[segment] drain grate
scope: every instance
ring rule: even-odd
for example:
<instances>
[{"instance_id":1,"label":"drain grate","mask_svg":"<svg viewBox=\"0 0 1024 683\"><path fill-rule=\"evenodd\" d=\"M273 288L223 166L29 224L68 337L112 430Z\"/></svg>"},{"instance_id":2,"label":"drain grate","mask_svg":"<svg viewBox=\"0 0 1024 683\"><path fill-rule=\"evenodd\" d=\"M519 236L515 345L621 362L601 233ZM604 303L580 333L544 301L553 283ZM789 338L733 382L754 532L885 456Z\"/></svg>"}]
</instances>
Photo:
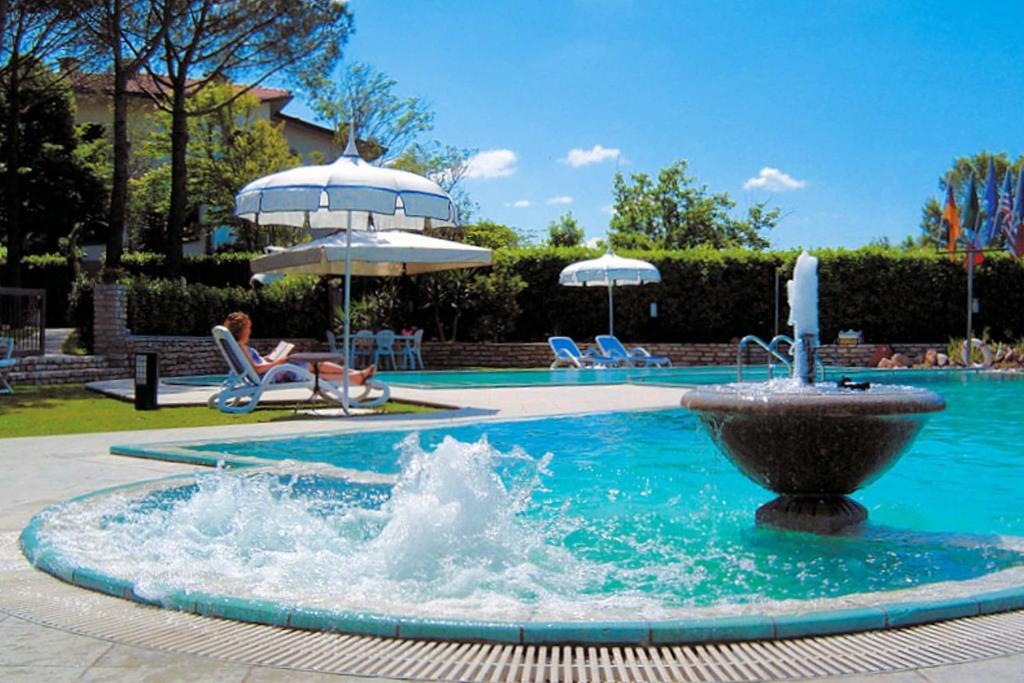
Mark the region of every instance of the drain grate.
<instances>
[{"instance_id":1,"label":"drain grate","mask_svg":"<svg viewBox=\"0 0 1024 683\"><path fill-rule=\"evenodd\" d=\"M230 621L153 608L76 588L35 570L22 557L12 536L5 534L0 539L0 611L38 624L134 646L264 666L330 673L412 679L505 683L514 681L561 682L691 681L696 682L758 681L872 673L967 662L978 659L1024 652L1024 611L961 619L908 628L835 636L773 641L662 647L613 647L500 645L387 639L289 629Z\"/></svg>"}]
</instances>

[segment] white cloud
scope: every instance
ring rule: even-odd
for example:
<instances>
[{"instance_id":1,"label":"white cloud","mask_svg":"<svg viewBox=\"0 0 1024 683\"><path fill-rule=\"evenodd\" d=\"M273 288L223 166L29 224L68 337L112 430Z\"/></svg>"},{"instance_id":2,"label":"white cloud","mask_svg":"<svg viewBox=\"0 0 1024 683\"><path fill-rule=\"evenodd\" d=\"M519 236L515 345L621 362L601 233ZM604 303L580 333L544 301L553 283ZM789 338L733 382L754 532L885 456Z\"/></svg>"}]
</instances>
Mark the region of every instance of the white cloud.
<instances>
[{"instance_id":1,"label":"white cloud","mask_svg":"<svg viewBox=\"0 0 1024 683\"><path fill-rule=\"evenodd\" d=\"M566 195L556 196L548 198L545 202L549 205L567 205L573 203L573 197Z\"/></svg>"},{"instance_id":2,"label":"white cloud","mask_svg":"<svg viewBox=\"0 0 1024 683\"><path fill-rule=\"evenodd\" d=\"M770 167L763 167L757 176L749 179L744 183L743 188L747 190L758 188L781 192L800 189L806 186L806 181L796 179L778 169Z\"/></svg>"},{"instance_id":3,"label":"white cloud","mask_svg":"<svg viewBox=\"0 0 1024 683\"><path fill-rule=\"evenodd\" d=\"M600 212L610 215L615 215L615 209L613 205L605 205L600 208Z\"/></svg>"},{"instance_id":4,"label":"white cloud","mask_svg":"<svg viewBox=\"0 0 1024 683\"><path fill-rule=\"evenodd\" d=\"M603 239L599 237L593 237L588 239L584 242L584 246L592 249L600 247L599 243Z\"/></svg>"},{"instance_id":5,"label":"white cloud","mask_svg":"<svg viewBox=\"0 0 1024 683\"><path fill-rule=\"evenodd\" d=\"M566 158L561 161L575 168L598 163L603 161L617 159L621 153L620 149L616 148L606 148L599 144L588 150L576 148L569 151Z\"/></svg>"},{"instance_id":6,"label":"white cloud","mask_svg":"<svg viewBox=\"0 0 1024 683\"><path fill-rule=\"evenodd\" d=\"M505 149L496 149L480 152L470 158L467 164L466 178L478 178L485 179L509 176L516 172L517 155L511 150Z\"/></svg>"},{"instance_id":7,"label":"white cloud","mask_svg":"<svg viewBox=\"0 0 1024 683\"><path fill-rule=\"evenodd\" d=\"M520 199L513 202L506 202L505 205L506 207L517 208L528 208L533 204L528 200L524 199Z\"/></svg>"}]
</instances>

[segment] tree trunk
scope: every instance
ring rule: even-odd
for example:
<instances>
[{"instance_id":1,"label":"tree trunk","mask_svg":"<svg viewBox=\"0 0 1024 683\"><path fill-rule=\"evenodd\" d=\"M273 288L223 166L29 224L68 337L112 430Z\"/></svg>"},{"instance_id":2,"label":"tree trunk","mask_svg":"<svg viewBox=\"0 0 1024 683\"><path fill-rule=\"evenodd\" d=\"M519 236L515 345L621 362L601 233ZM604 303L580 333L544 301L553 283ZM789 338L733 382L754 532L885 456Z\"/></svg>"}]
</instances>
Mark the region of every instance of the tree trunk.
<instances>
[{"instance_id":1,"label":"tree trunk","mask_svg":"<svg viewBox=\"0 0 1024 683\"><path fill-rule=\"evenodd\" d=\"M186 98L184 78L175 82L172 112L171 151L171 192L166 234L167 238L165 266L170 277L178 277L181 273L183 256L182 247L182 239L188 211L187 182L187 168L188 120L185 102Z\"/></svg>"},{"instance_id":2,"label":"tree trunk","mask_svg":"<svg viewBox=\"0 0 1024 683\"><path fill-rule=\"evenodd\" d=\"M130 75L129 69L125 66L122 51L122 40L121 25L122 19L121 2L114 0L111 27L112 33L110 42L114 71L113 112L113 170L109 212L105 267L111 277L120 266L123 249L123 237L125 230L129 156L130 152L127 120L128 98L127 86Z\"/></svg>"},{"instance_id":3,"label":"tree trunk","mask_svg":"<svg viewBox=\"0 0 1024 683\"><path fill-rule=\"evenodd\" d=\"M21 224L21 212L20 179L18 173L20 162L20 82L19 77L20 65L16 51L11 58L6 101L7 108L5 126L7 150L5 179L7 230L7 253L6 280L9 285L15 287L21 286L21 270L24 235Z\"/></svg>"},{"instance_id":4,"label":"tree trunk","mask_svg":"<svg viewBox=\"0 0 1024 683\"><path fill-rule=\"evenodd\" d=\"M112 272L120 267L123 250L123 236L125 231L129 168L130 143L128 136L128 123L127 119L128 99L127 85L130 74L120 65L121 59L119 53L115 58L115 65L113 104L113 174L108 221L108 227L105 268Z\"/></svg>"}]
</instances>

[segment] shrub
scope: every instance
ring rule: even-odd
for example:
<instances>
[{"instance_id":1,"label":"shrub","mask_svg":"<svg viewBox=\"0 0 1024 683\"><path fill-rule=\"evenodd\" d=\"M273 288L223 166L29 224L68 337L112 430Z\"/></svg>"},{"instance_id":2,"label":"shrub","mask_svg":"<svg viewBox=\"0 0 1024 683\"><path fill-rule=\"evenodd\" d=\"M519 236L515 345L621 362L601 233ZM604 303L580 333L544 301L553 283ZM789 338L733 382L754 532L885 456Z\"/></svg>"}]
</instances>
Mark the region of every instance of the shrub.
<instances>
[{"instance_id":1,"label":"shrub","mask_svg":"<svg viewBox=\"0 0 1024 683\"><path fill-rule=\"evenodd\" d=\"M182 275L188 283L219 287L237 286L242 287L248 286L252 274L249 261L259 255L252 253L229 252L210 255L191 256L184 259L182 269ZM163 254L145 252L126 253L121 263L126 272L133 276L160 277L165 258Z\"/></svg>"},{"instance_id":2,"label":"shrub","mask_svg":"<svg viewBox=\"0 0 1024 683\"><path fill-rule=\"evenodd\" d=\"M237 310L247 312L253 319L254 335L258 337L322 337L329 320L326 287L315 278L303 277L283 280L259 290L237 287L214 287L197 284L183 284L177 281L136 278L129 286L128 328L136 335L172 335L201 336L208 335L212 327L224 320L228 313Z\"/></svg>"}]
</instances>

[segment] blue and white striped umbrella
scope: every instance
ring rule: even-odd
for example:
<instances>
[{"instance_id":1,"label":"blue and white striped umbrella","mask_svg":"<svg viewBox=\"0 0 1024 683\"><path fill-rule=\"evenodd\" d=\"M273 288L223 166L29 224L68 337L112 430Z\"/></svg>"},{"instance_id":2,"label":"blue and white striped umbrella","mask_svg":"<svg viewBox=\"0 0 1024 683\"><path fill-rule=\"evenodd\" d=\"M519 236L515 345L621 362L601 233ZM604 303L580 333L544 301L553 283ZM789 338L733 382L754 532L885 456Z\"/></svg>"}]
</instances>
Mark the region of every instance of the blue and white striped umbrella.
<instances>
[{"instance_id":1,"label":"blue and white striped umbrella","mask_svg":"<svg viewBox=\"0 0 1024 683\"><path fill-rule=\"evenodd\" d=\"M343 155L331 164L299 167L265 176L249 183L236 195L235 215L259 225L281 225L319 229L369 229L371 221L376 230L404 229L409 230L423 230L427 218L434 227L456 225L457 210L449 195L432 180L406 171L376 166L361 159L351 140Z\"/></svg>"}]
</instances>

